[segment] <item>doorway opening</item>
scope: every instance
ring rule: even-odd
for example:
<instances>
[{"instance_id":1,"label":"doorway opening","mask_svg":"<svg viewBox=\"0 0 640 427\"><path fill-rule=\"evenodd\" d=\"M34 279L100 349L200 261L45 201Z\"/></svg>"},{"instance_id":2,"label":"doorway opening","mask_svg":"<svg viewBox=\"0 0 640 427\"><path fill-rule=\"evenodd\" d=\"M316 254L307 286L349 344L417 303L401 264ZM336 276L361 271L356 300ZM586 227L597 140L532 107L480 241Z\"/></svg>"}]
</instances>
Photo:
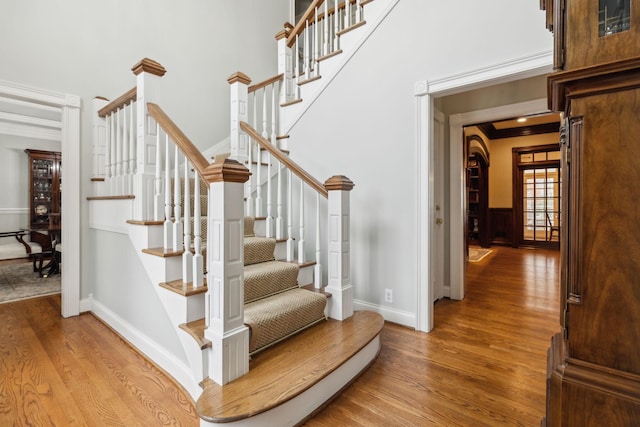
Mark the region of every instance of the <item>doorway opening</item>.
<instances>
[{"instance_id":1,"label":"doorway opening","mask_svg":"<svg viewBox=\"0 0 640 427\"><path fill-rule=\"evenodd\" d=\"M559 143L544 146L520 148L513 148L514 201L516 208L515 214L518 246L550 246L559 249L560 236L561 176Z\"/></svg>"}]
</instances>

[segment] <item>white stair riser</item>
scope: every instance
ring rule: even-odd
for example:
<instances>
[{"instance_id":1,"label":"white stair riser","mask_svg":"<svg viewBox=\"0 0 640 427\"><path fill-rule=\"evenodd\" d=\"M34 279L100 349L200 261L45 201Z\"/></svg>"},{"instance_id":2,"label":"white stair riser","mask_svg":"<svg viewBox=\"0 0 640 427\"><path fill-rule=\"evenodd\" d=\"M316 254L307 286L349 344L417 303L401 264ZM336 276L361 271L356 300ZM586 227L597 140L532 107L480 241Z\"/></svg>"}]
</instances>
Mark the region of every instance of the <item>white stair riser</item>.
<instances>
[{"instance_id":1,"label":"white stair riser","mask_svg":"<svg viewBox=\"0 0 640 427\"><path fill-rule=\"evenodd\" d=\"M286 241L278 241L275 248L274 253L275 259L280 260L285 260L286 258Z\"/></svg>"},{"instance_id":2,"label":"white stair riser","mask_svg":"<svg viewBox=\"0 0 640 427\"><path fill-rule=\"evenodd\" d=\"M299 269L298 276L298 281L299 285L304 286L309 284L314 283L314 265L309 265L311 266L306 266Z\"/></svg>"},{"instance_id":3,"label":"white stair riser","mask_svg":"<svg viewBox=\"0 0 640 427\"><path fill-rule=\"evenodd\" d=\"M193 374L193 378L197 383L201 383L208 375L208 363L210 348L201 349L195 339L185 331L181 330L178 333L183 347L187 356Z\"/></svg>"}]
</instances>

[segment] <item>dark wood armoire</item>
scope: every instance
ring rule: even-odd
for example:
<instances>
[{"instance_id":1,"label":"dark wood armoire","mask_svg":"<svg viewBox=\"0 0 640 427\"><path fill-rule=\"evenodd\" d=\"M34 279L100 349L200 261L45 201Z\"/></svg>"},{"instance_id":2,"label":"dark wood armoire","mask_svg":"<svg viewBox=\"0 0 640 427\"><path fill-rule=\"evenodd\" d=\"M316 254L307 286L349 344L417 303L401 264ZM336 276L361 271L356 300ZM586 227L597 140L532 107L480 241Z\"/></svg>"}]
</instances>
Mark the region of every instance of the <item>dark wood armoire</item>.
<instances>
[{"instance_id":1,"label":"dark wood armoire","mask_svg":"<svg viewBox=\"0 0 640 427\"><path fill-rule=\"evenodd\" d=\"M630 0L540 0L547 13L547 24L554 34L554 71L548 79L550 109L564 113L564 125L561 131L563 191L564 204L561 225L561 302L560 313L561 333L553 337L548 354L547 409L543 426L640 426L640 5Z\"/></svg>"}]
</instances>

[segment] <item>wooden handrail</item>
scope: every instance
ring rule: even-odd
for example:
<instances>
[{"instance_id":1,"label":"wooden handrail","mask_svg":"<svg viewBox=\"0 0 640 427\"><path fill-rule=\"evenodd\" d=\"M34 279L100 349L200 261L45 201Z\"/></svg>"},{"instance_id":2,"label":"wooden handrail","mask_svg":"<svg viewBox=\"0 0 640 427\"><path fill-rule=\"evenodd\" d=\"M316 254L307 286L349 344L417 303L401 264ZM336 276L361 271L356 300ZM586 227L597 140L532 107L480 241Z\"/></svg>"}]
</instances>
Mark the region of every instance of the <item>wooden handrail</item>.
<instances>
[{"instance_id":1,"label":"wooden handrail","mask_svg":"<svg viewBox=\"0 0 640 427\"><path fill-rule=\"evenodd\" d=\"M123 94L113 101L108 104L104 107L98 111L98 116L104 118L109 114L114 112L128 104L137 100L137 87L133 87L133 88Z\"/></svg>"},{"instance_id":2,"label":"wooden handrail","mask_svg":"<svg viewBox=\"0 0 640 427\"><path fill-rule=\"evenodd\" d=\"M282 81L284 78L284 74L279 74L261 82L254 85L248 87L247 92L251 93L270 85L278 81Z\"/></svg>"},{"instance_id":3,"label":"wooden handrail","mask_svg":"<svg viewBox=\"0 0 640 427\"><path fill-rule=\"evenodd\" d=\"M315 8L320 5L329 0L317 0L312 3L290 33L287 39L287 46L292 47L295 42L296 35L299 35L304 30L307 21L311 24L316 23L315 12ZM327 15L331 15L335 14L335 6L327 10ZM344 1L338 5L338 10L345 9L346 2ZM318 21L325 19L324 12L318 14ZM348 0L350 4L355 4L357 0ZM361 4L365 4L364 0ZM366 1L367 3L371 0Z\"/></svg>"},{"instance_id":4,"label":"wooden handrail","mask_svg":"<svg viewBox=\"0 0 640 427\"><path fill-rule=\"evenodd\" d=\"M287 44L290 48L294 43L297 35L299 35L304 30L307 21L314 17L315 13L315 8L321 5L325 0L313 0L301 18L296 24L294 28L289 35L287 39Z\"/></svg>"},{"instance_id":5,"label":"wooden handrail","mask_svg":"<svg viewBox=\"0 0 640 427\"><path fill-rule=\"evenodd\" d=\"M328 191L325 186L303 169L277 148L262 136L246 122L240 121L240 128L256 141L263 148L269 152L301 179L308 185L324 197L328 199Z\"/></svg>"},{"instance_id":6,"label":"wooden handrail","mask_svg":"<svg viewBox=\"0 0 640 427\"><path fill-rule=\"evenodd\" d=\"M205 170L209 165L209 163L198 149L158 105L153 103L147 103L147 108L150 114L159 125L169 136L182 152L190 161L195 169L201 177L205 177Z\"/></svg>"}]
</instances>

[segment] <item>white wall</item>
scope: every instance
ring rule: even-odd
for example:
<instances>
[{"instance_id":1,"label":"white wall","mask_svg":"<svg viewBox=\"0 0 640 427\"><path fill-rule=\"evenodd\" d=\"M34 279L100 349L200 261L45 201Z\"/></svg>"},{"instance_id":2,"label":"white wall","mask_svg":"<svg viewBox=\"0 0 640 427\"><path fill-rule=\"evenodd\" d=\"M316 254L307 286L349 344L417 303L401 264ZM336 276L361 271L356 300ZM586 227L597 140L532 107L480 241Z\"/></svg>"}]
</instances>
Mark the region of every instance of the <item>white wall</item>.
<instances>
[{"instance_id":1,"label":"white wall","mask_svg":"<svg viewBox=\"0 0 640 427\"><path fill-rule=\"evenodd\" d=\"M290 147L292 157L321 181L334 174L346 174L357 184L351 194L352 230L351 234L352 278L355 298L401 313L416 313L417 265L427 261L416 259L417 174L414 85L417 81L438 79L499 64L506 61L551 51L553 39L545 27L545 17L537 2L517 2L501 0L489 3L470 0L459 0L444 2L426 2L422 0L402 0L291 132ZM394 304L384 304L384 288L391 288L394 292Z\"/></svg>"},{"instance_id":2,"label":"white wall","mask_svg":"<svg viewBox=\"0 0 640 427\"><path fill-rule=\"evenodd\" d=\"M559 143L559 132L525 137L505 138L491 141L491 163L489 169L489 208L512 208L513 196L513 178L512 155L512 148L517 147L525 147L538 145Z\"/></svg>"}]
</instances>

